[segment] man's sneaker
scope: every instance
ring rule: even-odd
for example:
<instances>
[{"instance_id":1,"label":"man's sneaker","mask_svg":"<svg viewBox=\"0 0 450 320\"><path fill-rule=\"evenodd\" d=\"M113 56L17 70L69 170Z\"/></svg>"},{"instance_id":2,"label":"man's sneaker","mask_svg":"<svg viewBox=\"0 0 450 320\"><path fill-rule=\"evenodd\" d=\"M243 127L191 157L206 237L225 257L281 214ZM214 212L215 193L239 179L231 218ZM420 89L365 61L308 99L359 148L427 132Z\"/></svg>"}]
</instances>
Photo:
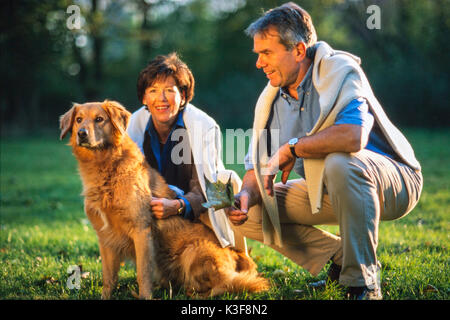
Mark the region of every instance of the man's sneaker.
<instances>
[{"instance_id":1,"label":"man's sneaker","mask_svg":"<svg viewBox=\"0 0 450 320\"><path fill-rule=\"evenodd\" d=\"M378 287L371 289L365 286L361 287L348 287L347 294L346 292L346 297L351 300L381 300L383 299L380 288Z\"/></svg>"},{"instance_id":2,"label":"man's sneaker","mask_svg":"<svg viewBox=\"0 0 450 320\"><path fill-rule=\"evenodd\" d=\"M340 274L342 267L332 262L327 272L327 280L322 280L318 281L308 284L309 287L318 288L322 287L326 287L327 284L330 284L334 282L338 283Z\"/></svg>"}]
</instances>

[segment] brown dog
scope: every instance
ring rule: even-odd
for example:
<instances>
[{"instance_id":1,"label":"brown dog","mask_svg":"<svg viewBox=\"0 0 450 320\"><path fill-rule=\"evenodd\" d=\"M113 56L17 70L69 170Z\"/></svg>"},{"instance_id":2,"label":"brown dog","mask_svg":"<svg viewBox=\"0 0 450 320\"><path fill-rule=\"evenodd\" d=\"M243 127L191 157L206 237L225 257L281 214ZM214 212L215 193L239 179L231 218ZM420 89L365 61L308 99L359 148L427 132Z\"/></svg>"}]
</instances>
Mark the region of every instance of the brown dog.
<instances>
[{"instance_id":1,"label":"brown dog","mask_svg":"<svg viewBox=\"0 0 450 320\"><path fill-rule=\"evenodd\" d=\"M79 163L79 171L83 183L85 200L85 211L97 234L102 258L103 284L102 298L109 299L117 283L120 262L125 258L135 259L140 298L152 298L152 279L164 287L183 287L189 295L197 294L204 297L221 294L225 292L257 292L267 290L269 286L267 280L258 276L255 262L243 253L230 248L222 248L212 231L201 223L194 223L178 216L173 216L167 219L152 219L150 203L153 196L157 197L174 198L173 192L156 170L151 168L136 145L126 133L130 113L118 103L106 100L102 103L96 102L92 103L76 104L60 118L61 140L71 131L70 144Z\"/></svg>"}]
</instances>

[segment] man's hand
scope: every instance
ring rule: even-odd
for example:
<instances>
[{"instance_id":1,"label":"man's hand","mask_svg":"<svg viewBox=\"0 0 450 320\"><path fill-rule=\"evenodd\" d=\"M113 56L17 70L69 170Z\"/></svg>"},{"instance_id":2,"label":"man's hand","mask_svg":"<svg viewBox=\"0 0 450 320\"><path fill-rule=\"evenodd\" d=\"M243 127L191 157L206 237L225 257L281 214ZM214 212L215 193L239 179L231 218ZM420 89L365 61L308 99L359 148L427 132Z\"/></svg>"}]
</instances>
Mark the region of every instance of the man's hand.
<instances>
[{"instance_id":1,"label":"man's hand","mask_svg":"<svg viewBox=\"0 0 450 320\"><path fill-rule=\"evenodd\" d=\"M153 197L151 203L152 212L154 217L158 219L165 219L173 215L177 215L178 213L178 209L180 205L178 200L172 200L164 198L157 198Z\"/></svg>"},{"instance_id":2,"label":"man's hand","mask_svg":"<svg viewBox=\"0 0 450 320\"><path fill-rule=\"evenodd\" d=\"M225 211L227 214L230 221L236 226L241 225L248 220L248 213L250 196L248 192L243 189L241 192L235 195L235 206L226 209Z\"/></svg>"},{"instance_id":3,"label":"man's hand","mask_svg":"<svg viewBox=\"0 0 450 320\"><path fill-rule=\"evenodd\" d=\"M258 185L256 179L255 174L253 168L247 171L242 180L242 186L240 192L234 196L235 202L235 206L225 209L229 219L234 225L240 225L247 221L248 217L247 215L249 208L261 202L261 198Z\"/></svg>"},{"instance_id":4,"label":"man's hand","mask_svg":"<svg viewBox=\"0 0 450 320\"><path fill-rule=\"evenodd\" d=\"M263 176L264 180L264 187L266 191L270 196L274 196L273 190L273 186L275 177L279 170L283 171L281 179L284 184L287 182L290 173L294 167L296 158L291 154L290 148L288 144L285 144L272 156L267 165L264 169L268 174Z\"/></svg>"}]
</instances>

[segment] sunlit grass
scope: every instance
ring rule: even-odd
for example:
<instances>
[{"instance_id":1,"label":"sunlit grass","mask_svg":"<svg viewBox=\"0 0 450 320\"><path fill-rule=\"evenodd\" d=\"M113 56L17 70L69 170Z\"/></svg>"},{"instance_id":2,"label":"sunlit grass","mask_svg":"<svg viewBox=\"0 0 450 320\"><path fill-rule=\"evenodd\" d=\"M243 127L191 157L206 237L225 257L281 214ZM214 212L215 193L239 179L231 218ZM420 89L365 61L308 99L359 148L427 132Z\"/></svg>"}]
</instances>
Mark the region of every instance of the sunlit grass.
<instances>
[{"instance_id":1,"label":"sunlit grass","mask_svg":"<svg viewBox=\"0 0 450 320\"><path fill-rule=\"evenodd\" d=\"M101 299L101 265L96 236L83 211L83 200L81 196L81 183L77 174L76 163L68 146L52 137L5 140L1 141L0 214L0 299ZM406 134L416 150L416 154L422 165L425 184L420 204L407 216L400 220L380 223L378 256L382 264L382 291L385 299L448 299L450 278L449 264L450 172L449 168L450 150L450 131L408 130ZM221 299L344 299L343 290L335 286L320 290L307 286L309 282L326 278L324 270L315 279L306 271L277 252L256 241L248 240L248 245L261 273L270 279L273 287L268 293L260 294L223 295ZM137 291L135 265L126 261L120 271L119 286L114 295L113 299L134 299L130 291ZM66 269L72 265L80 265L84 274L80 290L69 290L66 283L69 276ZM185 293L158 289L153 296L158 299L186 299ZM242 176L244 172L243 165L229 165ZM333 234L339 231L337 226L322 226Z\"/></svg>"}]
</instances>

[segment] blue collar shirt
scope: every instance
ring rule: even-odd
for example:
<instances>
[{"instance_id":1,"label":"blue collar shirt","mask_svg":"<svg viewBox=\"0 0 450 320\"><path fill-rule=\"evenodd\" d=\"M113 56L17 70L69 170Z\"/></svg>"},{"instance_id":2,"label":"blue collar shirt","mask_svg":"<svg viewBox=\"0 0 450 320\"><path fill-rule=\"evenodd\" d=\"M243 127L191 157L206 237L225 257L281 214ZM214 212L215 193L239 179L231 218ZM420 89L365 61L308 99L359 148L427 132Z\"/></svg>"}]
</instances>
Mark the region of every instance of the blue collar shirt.
<instances>
[{"instance_id":1,"label":"blue collar shirt","mask_svg":"<svg viewBox=\"0 0 450 320\"><path fill-rule=\"evenodd\" d=\"M158 165L158 170L161 175L164 176L168 162L171 161L171 153L173 148L179 141L172 141L171 137L174 130L181 128L186 129L185 124L183 119L183 115L184 109L178 113L178 116L165 144L161 144L159 141L159 138L155 128L151 116L148 122L144 133L149 135L151 139L150 140L152 151ZM194 217L192 211L192 207L189 201L184 197L185 191L173 185L168 185L176 194L178 199L182 199L184 202L186 207L185 208L184 217L187 219L193 220Z\"/></svg>"}]
</instances>

